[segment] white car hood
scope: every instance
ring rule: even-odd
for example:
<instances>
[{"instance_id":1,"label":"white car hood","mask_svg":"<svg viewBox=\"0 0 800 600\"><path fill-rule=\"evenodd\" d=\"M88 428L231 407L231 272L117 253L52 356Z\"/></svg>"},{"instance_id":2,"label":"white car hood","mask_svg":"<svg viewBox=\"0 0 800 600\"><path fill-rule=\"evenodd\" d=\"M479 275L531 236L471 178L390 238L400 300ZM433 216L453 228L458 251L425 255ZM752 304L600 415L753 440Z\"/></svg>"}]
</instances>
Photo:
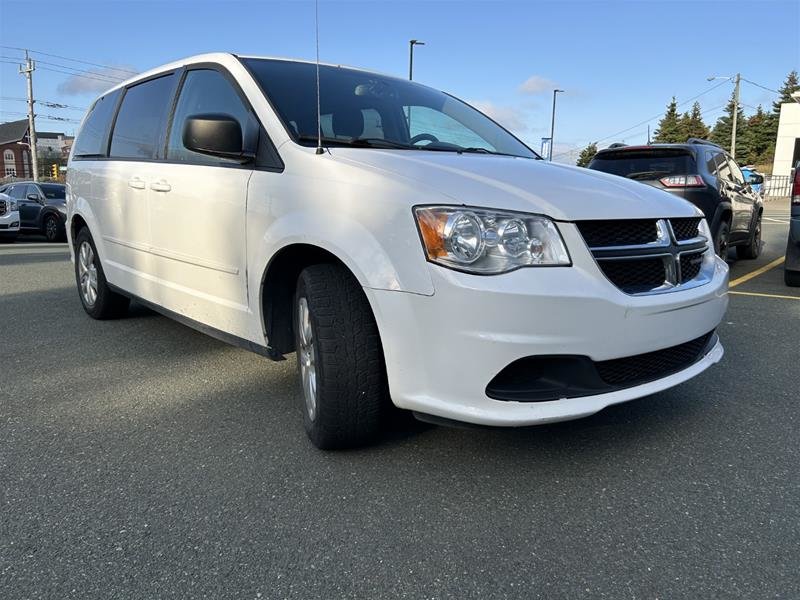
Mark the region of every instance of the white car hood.
<instances>
[{"instance_id":1,"label":"white car hood","mask_svg":"<svg viewBox=\"0 0 800 600\"><path fill-rule=\"evenodd\" d=\"M420 184L421 192L417 204L442 202L441 198L425 197L424 189L433 190L450 198L453 203L543 214L561 221L604 219L623 219L702 216L701 212L689 202L647 185L596 171L530 159L480 154L460 154L447 152L343 148L330 148L333 158L364 168L383 171Z\"/></svg>"}]
</instances>

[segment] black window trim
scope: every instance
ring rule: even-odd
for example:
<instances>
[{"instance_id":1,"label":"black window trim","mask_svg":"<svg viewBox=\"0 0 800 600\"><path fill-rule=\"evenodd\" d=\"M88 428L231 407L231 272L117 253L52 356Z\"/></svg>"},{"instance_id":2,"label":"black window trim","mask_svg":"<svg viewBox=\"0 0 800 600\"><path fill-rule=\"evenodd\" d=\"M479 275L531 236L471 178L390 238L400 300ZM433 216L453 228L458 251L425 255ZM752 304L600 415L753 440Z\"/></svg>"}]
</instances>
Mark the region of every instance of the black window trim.
<instances>
[{"instance_id":1,"label":"black window trim","mask_svg":"<svg viewBox=\"0 0 800 600\"><path fill-rule=\"evenodd\" d=\"M122 87L111 90L96 100L91 109L103 98L112 93L121 92L113 110L111 121L105 137L105 153L100 156L91 155L73 156L71 160L110 161L173 164L254 170L282 173L286 166L249 100L234 77L223 64L212 62L198 62L161 72L133 81ZM258 156L254 162L242 164L230 163L211 164L204 162L180 161L167 159L167 146L177 103L187 72L191 70L210 70L219 71L233 87L244 103L259 128ZM121 106L128 89L140 84L169 75L176 75L176 80L172 90L165 127L162 128L160 139L156 147L158 152L157 157L150 159L123 157L111 157L110 150L113 134ZM259 165L259 161L272 159L273 164Z\"/></svg>"}]
</instances>

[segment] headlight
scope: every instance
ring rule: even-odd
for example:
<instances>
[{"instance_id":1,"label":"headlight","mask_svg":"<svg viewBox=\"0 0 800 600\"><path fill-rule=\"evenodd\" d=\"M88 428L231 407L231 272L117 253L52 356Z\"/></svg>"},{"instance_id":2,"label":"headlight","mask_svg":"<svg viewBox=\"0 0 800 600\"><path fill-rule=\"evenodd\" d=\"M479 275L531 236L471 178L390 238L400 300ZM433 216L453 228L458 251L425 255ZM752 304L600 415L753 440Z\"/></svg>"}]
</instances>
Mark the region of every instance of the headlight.
<instances>
[{"instance_id":1,"label":"headlight","mask_svg":"<svg viewBox=\"0 0 800 600\"><path fill-rule=\"evenodd\" d=\"M707 242L709 242L709 246L713 251L712 236L711 231L706 219L702 218L698 225L698 234L706 238Z\"/></svg>"},{"instance_id":2,"label":"headlight","mask_svg":"<svg viewBox=\"0 0 800 600\"><path fill-rule=\"evenodd\" d=\"M428 260L438 264L463 271L481 274L497 274L528 266L569 266L571 262L564 243L554 222L548 218L542 216L485 209L439 206L424 206L413 209Z\"/></svg>"},{"instance_id":3,"label":"headlight","mask_svg":"<svg viewBox=\"0 0 800 600\"><path fill-rule=\"evenodd\" d=\"M17 201L12 199L9 202L9 207L8 209L9 211L13 211L17 210Z\"/></svg>"}]
</instances>

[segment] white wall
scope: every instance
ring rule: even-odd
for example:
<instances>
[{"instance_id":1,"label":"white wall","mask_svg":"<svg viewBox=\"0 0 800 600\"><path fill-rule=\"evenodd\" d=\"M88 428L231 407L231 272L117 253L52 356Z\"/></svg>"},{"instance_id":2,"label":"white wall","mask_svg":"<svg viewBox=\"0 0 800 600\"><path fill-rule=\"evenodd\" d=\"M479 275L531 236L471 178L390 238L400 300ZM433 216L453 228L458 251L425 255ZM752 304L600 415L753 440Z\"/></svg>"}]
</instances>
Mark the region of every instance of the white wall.
<instances>
[{"instance_id":1,"label":"white wall","mask_svg":"<svg viewBox=\"0 0 800 600\"><path fill-rule=\"evenodd\" d=\"M772 174L777 175L789 176L792 167L791 163L797 138L800 138L800 103L794 102L781 104L781 108L775 153Z\"/></svg>"}]
</instances>

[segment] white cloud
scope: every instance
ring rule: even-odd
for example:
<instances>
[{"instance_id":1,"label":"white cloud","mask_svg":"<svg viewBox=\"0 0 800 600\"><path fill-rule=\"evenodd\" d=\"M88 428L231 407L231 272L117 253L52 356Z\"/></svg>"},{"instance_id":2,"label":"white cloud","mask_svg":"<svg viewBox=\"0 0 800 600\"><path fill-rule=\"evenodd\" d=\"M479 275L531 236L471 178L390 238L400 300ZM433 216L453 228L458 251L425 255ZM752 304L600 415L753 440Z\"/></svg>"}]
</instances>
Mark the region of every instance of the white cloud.
<instances>
[{"instance_id":1,"label":"white cloud","mask_svg":"<svg viewBox=\"0 0 800 600\"><path fill-rule=\"evenodd\" d=\"M511 106L499 105L489 101L474 101L469 103L496 121L504 127L515 133L523 133L530 129L528 115L522 110Z\"/></svg>"},{"instance_id":2,"label":"white cloud","mask_svg":"<svg viewBox=\"0 0 800 600\"><path fill-rule=\"evenodd\" d=\"M93 68L90 73L85 73L81 75L72 75L59 84L57 89L59 93L69 96L84 95L97 95L112 87L117 83L132 76L135 71L132 67L126 66L121 66L118 68Z\"/></svg>"},{"instance_id":3,"label":"white cloud","mask_svg":"<svg viewBox=\"0 0 800 600\"><path fill-rule=\"evenodd\" d=\"M526 95L534 95L542 93L542 92L551 91L557 87L556 83L543 77L534 74L519 86L519 92Z\"/></svg>"}]
</instances>

